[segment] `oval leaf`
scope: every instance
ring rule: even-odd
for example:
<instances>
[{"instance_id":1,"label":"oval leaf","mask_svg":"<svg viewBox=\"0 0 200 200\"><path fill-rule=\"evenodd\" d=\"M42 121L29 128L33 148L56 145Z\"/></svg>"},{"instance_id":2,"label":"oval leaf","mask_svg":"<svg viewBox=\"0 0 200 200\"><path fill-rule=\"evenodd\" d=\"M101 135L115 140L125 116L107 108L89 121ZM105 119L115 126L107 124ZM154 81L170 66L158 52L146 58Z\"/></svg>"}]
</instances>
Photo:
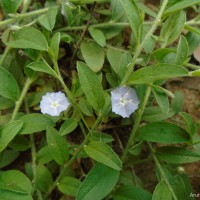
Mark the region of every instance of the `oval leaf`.
<instances>
[{"instance_id":1,"label":"oval leaf","mask_svg":"<svg viewBox=\"0 0 200 200\"><path fill-rule=\"evenodd\" d=\"M166 146L168 147L163 147L159 148L156 150L156 154L158 157L160 159L166 162L175 164L190 163L200 160L200 155L197 153L191 150L183 148L171 146Z\"/></svg>"},{"instance_id":2,"label":"oval leaf","mask_svg":"<svg viewBox=\"0 0 200 200\"><path fill-rule=\"evenodd\" d=\"M69 156L68 144L67 143L65 140L54 128L48 127L47 132L47 141L49 148L49 150L53 158L58 164L63 165L68 160Z\"/></svg>"},{"instance_id":3,"label":"oval leaf","mask_svg":"<svg viewBox=\"0 0 200 200\"><path fill-rule=\"evenodd\" d=\"M174 12L178 10L179 10L192 6L192 5L200 3L200 0L182 0L180 1L175 1L178 3L176 3L172 6L168 8L165 12L165 14L170 14L168 13Z\"/></svg>"},{"instance_id":4,"label":"oval leaf","mask_svg":"<svg viewBox=\"0 0 200 200\"><path fill-rule=\"evenodd\" d=\"M136 39L138 39L140 32L142 23L142 19L141 14L135 2L136 1L130 0L120 0L120 2L123 7L126 14L131 28L134 34Z\"/></svg>"},{"instance_id":5,"label":"oval leaf","mask_svg":"<svg viewBox=\"0 0 200 200\"><path fill-rule=\"evenodd\" d=\"M130 185L126 185L128 186L122 186L116 191L114 196L114 200L151 200L152 198L152 197L151 193L150 193L143 189L142 188Z\"/></svg>"},{"instance_id":6,"label":"oval leaf","mask_svg":"<svg viewBox=\"0 0 200 200\"><path fill-rule=\"evenodd\" d=\"M146 67L140 69L135 72L133 72L128 81L129 84L139 84L150 83L159 80L172 78L177 77L187 76L188 74L188 70L183 67L178 65L172 64L157 64L159 65L154 65Z\"/></svg>"},{"instance_id":7,"label":"oval leaf","mask_svg":"<svg viewBox=\"0 0 200 200\"><path fill-rule=\"evenodd\" d=\"M119 178L119 171L115 170L111 168L101 164L96 164L98 165L94 166L88 174L84 181L82 183L79 189L76 200L94 200L94 196L95 198L95 200L101 200L109 194L117 183L117 182Z\"/></svg>"},{"instance_id":8,"label":"oval leaf","mask_svg":"<svg viewBox=\"0 0 200 200\"><path fill-rule=\"evenodd\" d=\"M66 119L64 123L62 125L59 131L59 132L62 136L70 133L74 130L75 130L78 124L77 120L70 118L68 119Z\"/></svg>"},{"instance_id":9,"label":"oval leaf","mask_svg":"<svg viewBox=\"0 0 200 200\"><path fill-rule=\"evenodd\" d=\"M104 60L104 52L102 48L97 44L94 42L86 43L88 42L82 42L81 45L81 51L84 59L87 65L95 72L97 72L101 70L103 66Z\"/></svg>"},{"instance_id":10,"label":"oval leaf","mask_svg":"<svg viewBox=\"0 0 200 200\"><path fill-rule=\"evenodd\" d=\"M121 170L122 165L121 161L117 155L112 149L111 147L104 143L99 141L93 141L83 147L88 156L95 160L108 166L112 168L117 170Z\"/></svg>"},{"instance_id":11,"label":"oval leaf","mask_svg":"<svg viewBox=\"0 0 200 200\"><path fill-rule=\"evenodd\" d=\"M138 132L138 137L140 140L144 140L146 141L162 143L167 144L173 144L187 142L190 140L190 136L189 135L185 130L178 126L174 124L166 122L155 122L153 123L149 123L141 127Z\"/></svg>"},{"instance_id":12,"label":"oval leaf","mask_svg":"<svg viewBox=\"0 0 200 200\"><path fill-rule=\"evenodd\" d=\"M104 97L104 93L103 88L99 79L97 75L86 65L80 62L78 62L77 67L79 77L82 89L88 101L92 106L95 110L99 111L104 105L105 101Z\"/></svg>"},{"instance_id":13,"label":"oval leaf","mask_svg":"<svg viewBox=\"0 0 200 200\"><path fill-rule=\"evenodd\" d=\"M62 178L58 185L58 189L63 193L70 196L76 196L78 192L78 188L80 187L81 181L73 177L66 177Z\"/></svg>"},{"instance_id":14,"label":"oval leaf","mask_svg":"<svg viewBox=\"0 0 200 200\"><path fill-rule=\"evenodd\" d=\"M22 134L31 134L37 132L42 131L47 129L47 126L53 126L55 125L54 121L50 118L48 116L36 113L32 113L34 114L28 114L21 117L20 119L23 123L23 126L19 133Z\"/></svg>"},{"instance_id":15,"label":"oval leaf","mask_svg":"<svg viewBox=\"0 0 200 200\"><path fill-rule=\"evenodd\" d=\"M98 44L102 47L104 47L106 44L106 39L102 31L101 31L97 29L89 28L89 30L90 34L97 44Z\"/></svg>"},{"instance_id":16,"label":"oval leaf","mask_svg":"<svg viewBox=\"0 0 200 200\"><path fill-rule=\"evenodd\" d=\"M6 147L16 135L20 130L22 128L23 122L18 120L11 122L5 125L0 128L0 152L6 148Z\"/></svg>"},{"instance_id":17,"label":"oval leaf","mask_svg":"<svg viewBox=\"0 0 200 200\"><path fill-rule=\"evenodd\" d=\"M163 26L162 27L160 36L160 40L163 41L164 45L165 46L170 44L176 40L178 38L182 31L184 27L186 20L186 13L182 10L180 11L179 11L170 15L166 21L165 21Z\"/></svg>"},{"instance_id":18,"label":"oval leaf","mask_svg":"<svg viewBox=\"0 0 200 200\"><path fill-rule=\"evenodd\" d=\"M7 45L13 48L22 48L26 49L27 48L39 50L47 50L48 48L48 44L45 37L44 36L40 31L32 27L24 27L24 28L17 30L12 36L11 42L10 40L7 44Z\"/></svg>"},{"instance_id":19,"label":"oval leaf","mask_svg":"<svg viewBox=\"0 0 200 200\"><path fill-rule=\"evenodd\" d=\"M7 70L1 67L0 68L0 95L9 99L12 99L14 101L18 100L20 94L20 90L16 80L14 78Z\"/></svg>"},{"instance_id":20,"label":"oval leaf","mask_svg":"<svg viewBox=\"0 0 200 200\"><path fill-rule=\"evenodd\" d=\"M58 8L50 8L46 14L44 14L38 18L39 23L47 29L47 30L52 31L54 27L56 20L57 12Z\"/></svg>"},{"instance_id":21,"label":"oval leaf","mask_svg":"<svg viewBox=\"0 0 200 200\"><path fill-rule=\"evenodd\" d=\"M55 78L59 78L58 77L56 73L48 64L49 63L47 63L43 61L35 61L37 62L33 62L27 65L26 67L38 72L43 72L51 75L55 77Z\"/></svg>"},{"instance_id":22,"label":"oval leaf","mask_svg":"<svg viewBox=\"0 0 200 200\"><path fill-rule=\"evenodd\" d=\"M153 197L152 200L172 200L172 195L168 187L164 181L163 180L159 182L156 187L153 193Z\"/></svg>"},{"instance_id":23,"label":"oval leaf","mask_svg":"<svg viewBox=\"0 0 200 200\"><path fill-rule=\"evenodd\" d=\"M19 171L15 170L11 170L7 171L2 171L0 174L0 189L1 199L3 199L3 196L8 197L14 193L17 197L17 193L18 193L23 196L23 195L27 195L31 194L32 190L32 186L30 181L24 174ZM7 199L11 199L9 198L4 198ZM29 198L26 199L30 199L30 196ZM14 197L13 199L15 199Z\"/></svg>"}]
</instances>

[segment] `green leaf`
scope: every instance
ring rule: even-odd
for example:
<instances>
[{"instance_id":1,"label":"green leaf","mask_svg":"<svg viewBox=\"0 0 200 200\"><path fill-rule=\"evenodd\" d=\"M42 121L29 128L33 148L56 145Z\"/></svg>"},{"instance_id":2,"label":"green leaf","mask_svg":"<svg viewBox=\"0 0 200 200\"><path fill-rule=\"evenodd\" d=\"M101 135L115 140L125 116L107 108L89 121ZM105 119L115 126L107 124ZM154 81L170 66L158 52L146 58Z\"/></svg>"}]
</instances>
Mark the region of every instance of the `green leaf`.
<instances>
[{"instance_id":1,"label":"green leaf","mask_svg":"<svg viewBox=\"0 0 200 200\"><path fill-rule=\"evenodd\" d=\"M110 48L108 48L107 53L107 57L113 71L118 75L120 75L120 62L122 54L122 52L116 49Z\"/></svg>"},{"instance_id":2,"label":"green leaf","mask_svg":"<svg viewBox=\"0 0 200 200\"><path fill-rule=\"evenodd\" d=\"M200 42L200 34L197 34L192 32L188 32L185 36L187 40L188 44L189 51L188 55L192 55L195 50L198 46Z\"/></svg>"},{"instance_id":3,"label":"green leaf","mask_svg":"<svg viewBox=\"0 0 200 200\"><path fill-rule=\"evenodd\" d=\"M50 8L47 13L44 14L38 18L39 23L47 29L47 30L52 31L54 27L56 20L56 19L58 8Z\"/></svg>"},{"instance_id":4,"label":"green leaf","mask_svg":"<svg viewBox=\"0 0 200 200\"><path fill-rule=\"evenodd\" d=\"M58 185L58 187L59 191L60 191L65 194L71 196L76 196L78 192L78 190L81 184L81 181L73 177L63 177L60 181Z\"/></svg>"},{"instance_id":5,"label":"green leaf","mask_svg":"<svg viewBox=\"0 0 200 200\"><path fill-rule=\"evenodd\" d=\"M20 198L23 200L30 200L32 199L30 193L31 195L32 190L32 186L30 181L24 174L19 171L15 170L11 170L7 171L4 171L0 172L0 195L1 193L0 198L2 200L11 200L15 199L20 200Z\"/></svg>"},{"instance_id":6,"label":"green leaf","mask_svg":"<svg viewBox=\"0 0 200 200\"><path fill-rule=\"evenodd\" d=\"M20 130L22 128L23 122L18 120L11 122L5 125L0 128L0 152L6 148L7 146Z\"/></svg>"},{"instance_id":7,"label":"green leaf","mask_svg":"<svg viewBox=\"0 0 200 200\"><path fill-rule=\"evenodd\" d=\"M75 130L78 124L77 120L70 118L68 120L67 118L60 128L59 132L61 136L62 135L63 136L70 133L74 130Z\"/></svg>"},{"instance_id":8,"label":"green leaf","mask_svg":"<svg viewBox=\"0 0 200 200\"><path fill-rule=\"evenodd\" d=\"M60 34L58 31L52 38L50 43L50 47L49 51L55 61L59 60L58 59L59 50L60 38Z\"/></svg>"},{"instance_id":9,"label":"green leaf","mask_svg":"<svg viewBox=\"0 0 200 200\"><path fill-rule=\"evenodd\" d=\"M94 196L95 198L95 200L101 200L109 194L117 183L117 182L119 178L119 171L115 170L111 168L101 164L98 164L92 168L85 179L82 183L79 189L76 200L94 200Z\"/></svg>"},{"instance_id":10,"label":"green leaf","mask_svg":"<svg viewBox=\"0 0 200 200\"><path fill-rule=\"evenodd\" d=\"M48 163L53 160L53 158L50 152L49 146L46 146L44 147L38 151L36 157L37 155L37 159L39 163L40 164L44 164Z\"/></svg>"},{"instance_id":11,"label":"green leaf","mask_svg":"<svg viewBox=\"0 0 200 200\"><path fill-rule=\"evenodd\" d=\"M196 70L189 72L190 76L194 77L197 76L197 77L200 76L200 69L198 70Z\"/></svg>"},{"instance_id":12,"label":"green leaf","mask_svg":"<svg viewBox=\"0 0 200 200\"><path fill-rule=\"evenodd\" d=\"M128 19L129 23L134 35L135 35L135 37L139 42L140 37L140 33L142 25L142 16L134 0L120 0L120 2L123 7Z\"/></svg>"},{"instance_id":13,"label":"green leaf","mask_svg":"<svg viewBox=\"0 0 200 200\"><path fill-rule=\"evenodd\" d=\"M114 139L111 135L110 135L103 132L96 131L94 132L93 133L93 140L100 141L106 143L110 143L115 140Z\"/></svg>"},{"instance_id":14,"label":"green leaf","mask_svg":"<svg viewBox=\"0 0 200 200\"><path fill-rule=\"evenodd\" d=\"M190 138L188 134L185 130L178 126L174 124L166 122L156 122L152 123L149 123L141 127L138 132L138 137L140 140L144 140L146 141L162 143L167 144L172 144L188 142Z\"/></svg>"},{"instance_id":15,"label":"green leaf","mask_svg":"<svg viewBox=\"0 0 200 200\"><path fill-rule=\"evenodd\" d=\"M170 184L172 187L175 194L177 198L178 199L185 199L186 195L186 190L185 185L181 177L182 176L177 175L175 176L170 180Z\"/></svg>"},{"instance_id":16,"label":"green leaf","mask_svg":"<svg viewBox=\"0 0 200 200\"><path fill-rule=\"evenodd\" d=\"M8 14L12 13L16 13L21 4L23 0L13 0L15 1L11 0L1 0L0 3L4 12Z\"/></svg>"},{"instance_id":17,"label":"green leaf","mask_svg":"<svg viewBox=\"0 0 200 200\"><path fill-rule=\"evenodd\" d=\"M88 101L95 110L99 111L104 105L105 101L103 88L99 79L97 75L86 65L84 63L78 62L77 67L79 77L82 89Z\"/></svg>"},{"instance_id":18,"label":"green leaf","mask_svg":"<svg viewBox=\"0 0 200 200\"><path fill-rule=\"evenodd\" d=\"M118 74L121 79L122 80L127 70L127 66L128 66L132 59L132 57L130 53L123 53L120 57L120 62L118 63L119 65L119 69Z\"/></svg>"},{"instance_id":19,"label":"green leaf","mask_svg":"<svg viewBox=\"0 0 200 200\"><path fill-rule=\"evenodd\" d=\"M42 114L37 113L33 113L31 114L27 114L21 117L20 119L23 123L23 126L19 133L22 134L31 134L33 133L42 131L47 129L47 126L52 126L52 128L55 124L53 120L47 116Z\"/></svg>"},{"instance_id":20,"label":"green leaf","mask_svg":"<svg viewBox=\"0 0 200 200\"><path fill-rule=\"evenodd\" d=\"M170 15L162 27L160 36L160 40L166 45L163 46L166 46L170 44L176 40L178 38L182 31L184 27L186 20L186 16L185 12L181 10L182 11L179 11Z\"/></svg>"},{"instance_id":21,"label":"green leaf","mask_svg":"<svg viewBox=\"0 0 200 200\"><path fill-rule=\"evenodd\" d=\"M157 102L161 109L163 113L163 114L167 114L169 111L169 103L168 96L166 95L167 94L162 91L164 90L160 90L162 89L156 87L152 87L152 91Z\"/></svg>"},{"instance_id":22,"label":"green leaf","mask_svg":"<svg viewBox=\"0 0 200 200\"><path fill-rule=\"evenodd\" d=\"M94 42L82 42L81 45L81 52L86 63L94 72L97 72L101 70L103 66L104 62L104 52L102 48L97 44Z\"/></svg>"},{"instance_id":23,"label":"green leaf","mask_svg":"<svg viewBox=\"0 0 200 200\"><path fill-rule=\"evenodd\" d=\"M196 130L195 123L192 118L191 115L190 115L187 113L183 112L179 114L183 117L183 118L185 121L187 129L188 132L191 136L195 134Z\"/></svg>"},{"instance_id":24,"label":"green leaf","mask_svg":"<svg viewBox=\"0 0 200 200\"><path fill-rule=\"evenodd\" d=\"M101 31L97 29L89 28L89 30L90 34L97 44L101 46L102 47L104 47L106 44L106 39L102 31Z\"/></svg>"},{"instance_id":25,"label":"green leaf","mask_svg":"<svg viewBox=\"0 0 200 200\"><path fill-rule=\"evenodd\" d=\"M6 98L2 96L0 96L0 110L8 109L14 107L15 103L10 99Z\"/></svg>"},{"instance_id":26,"label":"green leaf","mask_svg":"<svg viewBox=\"0 0 200 200\"><path fill-rule=\"evenodd\" d=\"M52 185L53 181L52 175L50 171L49 172L48 168L43 165L38 165L36 169L36 183L35 181L36 188L43 192L49 191L48 190L51 185Z\"/></svg>"},{"instance_id":27,"label":"green leaf","mask_svg":"<svg viewBox=\"0 0 200 200\"><path fill-rule=\"evenodd\" d=\"M169 13L177 11L191 6L195 4L196 4L200 3L200 0L182 0L180 1L179 1L172 6L167 9L164 14L169 14Z\"/></svg>"},{"instance_id":28,"label":"green leaf","mask_svg":"<svg viewBox=\"0 0 200 200\"><path fill-rule=\"evenodd\" d=\"M175 62L176 64L180 64L180 65L184 64L188 56L188 44L186 38L183 36L181 36L179 42L178 46L177 51Z\"/></svg>"},{"instance_id":29,"label":"green leaf","mask_svg":"<svg viewBox=\"0 0 200 200\"><path fill-rule=\"evenodd\" d=\"M20 94L20 90L17 82L11 74L5 69L1 67L0 68L0 95L9 99L13 99L11 100L16 101L19 99Z\"/></svg>"},{"instance_id":30,"label":"green leaf","mask_svg":"<svg viewBox=\"0 0 200 200\"><path fill-rule=\"evenodd\" d=\"M143 120L147 122L155 122L164 120L169 118L175 115L175 111L171 108L170 108L168 113L167 114L163 114L163 113L160 108L160 107L155 106L153 107L146 107L142 117L142 121Z\"/></svg>"},{"instance_id":31,"label":"green leaf","mask_svg":"<svg viewBox=\"0 0 200 200\"><path fill-rule=\"evenodd\" d=\"M152 198L152 197L151 193L150 193L143 189L142 188L131 185L126 185L128 186L121 186L121 187L116 190L118 191L116 191L113 199L116 200L151 200Z\"/></svg>"},{"instance_id":32,"label":"green leaf","mask_svg":"<svg viewBox=\"0 0 200 200\"><path fill-rule=\"evenodd\" d=\"M172 109L174 110L177 115L180 111L181 112L183 104L183 94L180 92L176 92L174 95L176 96L172 99L171 104Z\"/></svg>"},{"instance_id":33,"label":"green leaf","mask_svg":"<svg viewBox=\"0 0 200 200\"><path fill-rule=\"evenodd\" d=\"M27 48L39 50L48 50L48 44L45 37L44 36L40 31L35 28L31 27L25 27L18 30L14 33L13 32L12 39L6 44L10 47L15 48L21 48L25 49Z\"/></svg>"},{"instance_id":34,"label":"green leaf","mask_svg":"<svg viewBox=\"0 0 200 200\"><path fill-rule=\"evenodd\" d=\"M2 168L10 164L15 160L18 158L19 154L18 152L11 150L6 150L0 153L0 168Z\"/></svg>"},{"instance_id":35,"label":"green leaf","mask_svg":"<svg viewBox=\"0 0 200 200\"><path fill-rule=\"evenodd\" d=\"M89 143L90 144L84 146L84 149L88 156L95 160L112 168L117 170L121 170L122 166L122 165L121 161L117 155L112 149L111 147L104 143L99 141L93 141Z\"/></svg>"},{"instance_id":36,"label":"green leaf","mask_svg":"<svg viewBox=\"0 0 200 200\"><path fill-rule=\"evenodd\" d=\"M157 185L153 193L153 195L152 200L172 200L172 195L168 187L164 181L162 179Z\"/></svg>"},{"instance_id":37,"label":"green leaf","mask_svg":"<svg viewBox=\"0 0 200 200\"><path fill-rule=\"evenodd\" d=\"M49 74L55 77L55 78L59 78L58 77L55 71L44 61L35 61L37 62L33 62L27 65L26 67L38 72L41 72Z\"/></svg>"},{"instance_id":38,"label":"green leaf","mask_svg":"<svg viewBox=\"0 0 200 200\"><path fill-rule=\"evenodd\" d=\"M10 142L9 147L11 147L13 150L18 151L25 151L30 148L30 142L28 138L22 135L18 135L20 134L16 135L16 137Z\"/></svg>"},{"instance_id":39,"label":"green leaf","mask_svg":"<svg viewBox=\"0 0 200 200\"><path fill-rule=\"evenodd\" d=\"M83 114L87 115L88 116L93 116L93 110L91 105L90 105L86 99L81 99L79 102L79 107Z\"/></svg>"},{"instance_id":40,"label":"green leaf","mask_svg":"<svg viewBox=\"0 0 200 200\"><path fill-rule=\"evenodd\" d=\"M58 131L57 131L53 128L52 127L48 127L47 130L47 135L46 133L47 138L47 142L49 147L49 150L51 154L54 159L58 164L63 165L65 164L69 157L69 154L68 145L64 138L60 135Z\"/></svg>"},{"instance_id":41,"label":"green leaf","mask_svg":"<svg viewBox=\"0 0 200 200\"><path fill-rule=\"evenodd\" d=\"M191 150L183 148L171 146L166 146L168 147L161 147L156 150L156 154L158 157L160 159L168 163L176 164L189 163L195 162L200 160L200 155L197 153Z\"/></svg>"},{"instance_id":42,"label":"green leaf","mask_svg":"<svg viewBox=\"0 0 200 200\"><path fill-rule=\"evenodd\" d=\"M140 84L149 83L160 80L172 78L177 77L187 76L188 74L188 70L183 67L178 65L172 64L157 64L159 65L154 65L142 68L132 73L128 81L128 84Z\"/></svg>"}]
</instances>

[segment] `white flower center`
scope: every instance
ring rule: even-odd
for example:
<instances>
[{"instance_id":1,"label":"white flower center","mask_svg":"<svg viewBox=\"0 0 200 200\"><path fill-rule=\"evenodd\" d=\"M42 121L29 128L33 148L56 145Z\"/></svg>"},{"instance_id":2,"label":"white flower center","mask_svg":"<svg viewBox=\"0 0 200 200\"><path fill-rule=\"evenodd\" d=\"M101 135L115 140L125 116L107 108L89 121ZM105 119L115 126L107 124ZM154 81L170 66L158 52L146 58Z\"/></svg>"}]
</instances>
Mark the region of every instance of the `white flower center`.
<instances>
[{"instance_id":1,"label":"white flower center","mask_svg":"<svg viewBox=\"0 0 200 200\"><path fill-rule=\"evenodd\" d=\"M123 97L121 98L120 99L120 105L124 107L127 103L127 99Z\"/></svg>"},{"instance_id":2,"label":"white flower center","mask_svg":"<svg viewBox=\"0 0 200 200\"><path fill-rule=\"evenodd\" d=\"M53 102L52 102L50 106L53 108L58 108L59 105L57 101Z\"/></svg>"}]
</instances>

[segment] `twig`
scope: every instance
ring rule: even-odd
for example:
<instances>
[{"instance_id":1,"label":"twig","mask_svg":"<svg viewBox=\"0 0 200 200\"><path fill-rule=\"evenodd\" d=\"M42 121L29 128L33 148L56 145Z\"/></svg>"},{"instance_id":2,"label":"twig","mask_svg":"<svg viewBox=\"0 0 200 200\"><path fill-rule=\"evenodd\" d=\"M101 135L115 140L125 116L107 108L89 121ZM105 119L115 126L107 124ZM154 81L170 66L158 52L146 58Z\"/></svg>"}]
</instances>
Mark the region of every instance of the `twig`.
<instances>
[{"instance_id":1,"label":"twig","mask_svg":"<svg viewBox=\"0 0 200 200\"><path fill-rule=\"evenodd\" d=\"M75 56L76 56L77 52L80 47L81 44L88 29L90 24L91 24L92 18L93 16L96 3L94 3L91 9L90 13L90 17L88 21L87 22L86 26L85 26L83 31L80 37L80 40L77 42L76 47L71 58L70 65L71 69L72 68Z\"/></svg>"}]
</instances>

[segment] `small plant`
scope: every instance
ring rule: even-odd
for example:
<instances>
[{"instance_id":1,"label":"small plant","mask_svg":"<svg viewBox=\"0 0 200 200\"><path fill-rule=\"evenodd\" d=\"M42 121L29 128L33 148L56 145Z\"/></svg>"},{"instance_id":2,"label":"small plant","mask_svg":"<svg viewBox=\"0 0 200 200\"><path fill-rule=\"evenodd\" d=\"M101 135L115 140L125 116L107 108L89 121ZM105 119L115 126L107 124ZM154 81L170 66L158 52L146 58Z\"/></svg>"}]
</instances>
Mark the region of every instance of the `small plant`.
<instances>
[{"instance_id":1,"label":"small plant","mask_svg":"<svg viewBox=\"0 0 200 200\"><path fill-rule=\"evenodd\" d=\"M0 52L0 162L0 199L5 200L58 199L63 200L69 196L73 199L80 200L99 200L103 199L126 200L174 200L193 199L198 195L193 190L188 176L181 164L196 162L200 160L200 148L199 124L186 112L182 112L182 102L184 98L180 93L167 90L165 86L169 80L184 77L200 76L200 67L191 63L191 57L200 42L199 0L170 1L166 0L158 1L152 9L145 1L125 0L48 0L44 1L18 0L0 0L2 21L0 23L1 37ZM145 171L145 166L151 166L151 172L156 180L152 184L152 189L148 189L144 184L144 180L135 172L138 167Z\"/></svg>"}]
</instances>

